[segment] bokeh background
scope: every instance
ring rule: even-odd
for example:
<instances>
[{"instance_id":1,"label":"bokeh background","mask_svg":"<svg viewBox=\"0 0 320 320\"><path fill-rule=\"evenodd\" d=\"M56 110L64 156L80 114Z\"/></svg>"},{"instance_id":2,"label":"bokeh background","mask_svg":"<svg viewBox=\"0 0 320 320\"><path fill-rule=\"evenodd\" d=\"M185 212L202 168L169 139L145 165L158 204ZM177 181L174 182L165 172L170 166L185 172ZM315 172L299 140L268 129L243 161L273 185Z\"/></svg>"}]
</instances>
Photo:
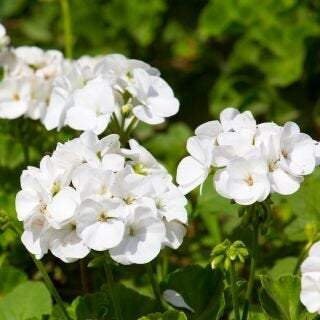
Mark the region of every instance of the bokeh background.
<instances>
[{"instance_id":1,"label":"bokeh background","mask_svg":"<svg viewBox=\"0 0 320 320\"><path fill-rule=\"evenodd\" d=\"M145 61L160 69L164 78L170 83L181 103L180 112L165 125L154 128L140 125L135 136L147 147L174 173L178 162L184 156L186 139L197 125L217 117L222 109L229 106L252 111L259 121L272 120L281 123L291 120L296 121L304 131L318 139L320 134L320 1L315 0L79 0L71 0L71 8L75 58L84 55L100 55L117 52ZM320 229L320 208L319 204L320 174L318 170L312 177L307 178L302 188L296 195L285 198L275 197L274 223L262 243L265 259L258 264L277 274L293 268L301 249ZM246 240L246 231L238 227L237 207L217 196L213 191L209 180L200 198L197 192L190 196L190 215L192 219L186 241L180 251L167 253L168 268L172 269L194 262L208 264L211 248L226 237ZM66 131L58 133L45 131L40 124L29 120L27 124L22 120L7 121L1 120L0 126L0 209L14 217L14 198L19 186L19 177L24 166L23 150L26 143L30 149L30 164L36 164L45 153L53 150L57 140L63 140L77 134ZM64 32L59 0L0 0L0 20L6 27L13 46L36 45L45 48L57 48L63 50ZM5 230L0 235L0 265L33 279L39 276L20 242L11 231ZM49 256L45 258L46 265L65 299L70 301L82 291L79 279L73 276L80 271L78 264L66 266ZM144 287L144 270L138 266L130 269L118 267L117 276L132 286ZM91 290L100 281L99 274L93 274L90 281ZM25 125L28 133L22 136L15 128ZM0 280L0 297L3 290Z\"/></svg>"}]
</instances>

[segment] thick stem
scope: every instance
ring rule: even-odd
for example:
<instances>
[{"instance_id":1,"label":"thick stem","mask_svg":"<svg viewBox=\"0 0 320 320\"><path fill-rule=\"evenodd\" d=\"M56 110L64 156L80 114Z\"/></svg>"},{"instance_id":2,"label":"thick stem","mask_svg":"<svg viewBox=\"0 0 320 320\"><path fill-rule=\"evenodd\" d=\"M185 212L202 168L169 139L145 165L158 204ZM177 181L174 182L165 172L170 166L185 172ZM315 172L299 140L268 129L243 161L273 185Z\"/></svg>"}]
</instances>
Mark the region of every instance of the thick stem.
<instances>
[{"instance_id":1,"label":"thick stem","mask_svg":"<svg viewBox=\"0 0 320 320\"><path fill-rule=\"evenodd\" d=\"M107 259L107 255L104 262L104 268L107 280L107 284L110 297L112 301L113 306L116 317L117 320L121 320L123 319L120 306L116 295L114 291L114 280L112 271L111 267L108 263Z\"/></svg>"},{"instance_id":2,"label":"thick stem","mask_svg":"<svg viewBox=\"0 0 320 320\"><path fill-rule=\"evenodd\" d=\"M47 288L53 297L56 302L58 307L59 307L61 315L65 320L71 320L66 310L63 302L59 294L51 280L42 262L38 260L31 254L30 254L37 268L41 274Z\"/></svg>"},{"instance_id":3,"label":"thick stem","mask_svg":"<svg viewBox=\"0 0 320 320\"><path fill-rule=\"evenodd\" d=\"M155 277L151 263L147 263L146 266L147 271L148 275L152 288L154 296L157 302L162 309L164 309L162 300L160 288L158 283Z\"/></svg>"},{"instance_id":4,"label":"thick stem","mask_svg":"<svg viewBox=\"0 0 320 320\"><path fill-rule=\"evenodd\" d=\"M256 254L258 245L259 233L259 224L257 224L257 225L253 227L253 234L252 245L251 254L250 271L248 284L246 293L245 298L245 302L242 316L242 320L247 320L249 311L249 309L252 297L252 293L254 284L256 267Z\"/></svg>"},{"instance_id":5,"label":"thick stem","mask_svg":"<svg viewBox=\"0 0 320 320\"><path fill-rule=\"evenodd\" d=\"M238 292L236 282L236 278L235 263L231 263L230 274L230 284L232 296L232 300L235 318L235 320L240 320L239 302L238 297Z\"/></svg>"},{"instance_id":6,"label":"thick stem","mask_svg":"<svg viewBox=\"0 0 320 320\"><path fill-rule=\"evenodd\" d=\"M81 277L81 281L82 289L85 294L89 293L90 289L88 276L86 267L86 263L84 259L82 259L79 261L80 273Z\"/></svg>"},{"instance_id":7,"label":"thick stem","mask_svg":"<svg viewBox=\"0 0 320 320\"><path fill-rule=\"evenodd\" d=\"M64 38L64 40L65 54L67 58L72 59L73 55L73 38L72 33L71 18L69 1L67 0L60 0L61 9L63 18Z\"/></svg>"}]
</instances>

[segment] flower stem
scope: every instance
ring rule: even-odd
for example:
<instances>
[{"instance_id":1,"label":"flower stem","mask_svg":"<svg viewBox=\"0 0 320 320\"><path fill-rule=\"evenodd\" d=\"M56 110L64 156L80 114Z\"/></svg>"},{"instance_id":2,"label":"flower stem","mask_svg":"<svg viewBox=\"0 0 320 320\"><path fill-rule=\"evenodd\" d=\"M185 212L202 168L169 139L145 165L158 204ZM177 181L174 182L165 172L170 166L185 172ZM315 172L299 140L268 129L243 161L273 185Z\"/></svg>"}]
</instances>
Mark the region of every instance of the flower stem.
<instances>
[{"instance_id":1,"label":"flower stem","mask_svg":"<svg viewBox=\"0 0 320 320\"><path fill-rule=\"evenodd\" d=\"M38 260L31 254L29 255L31 256L33 261L41 274L47 288L51 294L54 298L60 310L61 316L62 314L63 319L67 320L71 320L67 312L61 297L60 296L54 285L51 280L42 262Z\"/></svg>"},{"instance_id":2,"label":"flower stem","mask_svg":"<svg viewBox=\"0 0 320 320\"><path fill-rule=\"evenodd\" d=\"M117 320L121 320L123 319L120 306L116 295L114 291L114 279L111 267L107 260L108 256L107 255L104 261L104 268L107 280L107 284L110 297L112 301L112 302L116 317Z\"/></svg>"},{"instance_id":3,"label":"flower stem","mask_svg":"<svg viewBox=\"0 0 320 320\"><path fill-rule=\"evenodd\" d=\"M249 309L251 301L253 288L254 284L256 267L256 254L258 245L259 233L259 224L257 224L257 225L253 227L253 234L252 245L251 254L250 271L248 284L246 293L245 298L244 308L243 309L242 320L247 320L248 316Z\"/></svg>"},{"instance_id":4,"label":"flower stem","mask_svg":"<svg viewBox=\"0 0 320 320\"><path fill-rule=\"evenodd\" d=\"M73 38L72 33L71 18L69 1L67 0L60 0L61 9L63 18L64 38L64 40L65 54L67 58L72 59L73 55Z\"/></svg>"},{"instance_id":5,"label":"flower stem","mask_svg":"<svg viewBox=\"0 0 320 320\"><path fill-rule=\"evenodd\" d=\"M161 309L165 309L164 308L162 300L160 288L158 283L155 277L155 275L153 271L152 264L147 262L146 267L148 275L152 288L154 296L154 297L161 308Z\"/></svg>"},{"instance_id":6,"label":"flower stem","mask_svg":"<svg viewBox=\"0 0 320 320\"><path fill-rule=\"evenodd\" d=\"M230 272L230 281L232 297L233 306L235 318L235 320L240 320L239 304L238 297L237 287L236 282L236 278L235 263L231 263Z\"/></svg>"},{"instance_id":7,"label":"flower stem","mask_svg":"<svg viewBox=\"0 0 320 320\"><path fill-rule=\"evenodd\" d=\"M89 281L86 267L86 263L84 259L81 259L79 262L80 274L81 278L81 282L83 293L88 294L90 290Z\"/></svg>"}]
</instances>

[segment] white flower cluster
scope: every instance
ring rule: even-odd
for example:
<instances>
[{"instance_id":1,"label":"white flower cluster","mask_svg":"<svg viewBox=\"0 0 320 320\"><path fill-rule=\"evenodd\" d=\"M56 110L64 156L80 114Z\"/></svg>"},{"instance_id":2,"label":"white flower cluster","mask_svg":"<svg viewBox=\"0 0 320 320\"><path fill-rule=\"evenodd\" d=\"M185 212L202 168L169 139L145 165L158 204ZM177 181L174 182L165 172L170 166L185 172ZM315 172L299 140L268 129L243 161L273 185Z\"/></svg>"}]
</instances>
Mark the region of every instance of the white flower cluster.
<instances>
[{"instance_id":1,"label":"white flower cluster","mask_svg":"<svg viewBox=\"0 0 320 320\"><path fill-rule=\"evenodd\" d=\"M179 101L175 98L172 90L168 84L161 78L158 70L141 61L127 58L119 54L113 54L100 58L97 63L90 64L88 58L82 61L74 63L68 72L56 79L48 110L44 123L47 129L60 128L66 125L74 129L83 131L90 130L98 134L102 133L107 127L113 115L120 125L122 122L126 128L135 118L152 125L162 123L165 119L177 113L179 109Z\"/></svg>"},{"instance_id":2,"label":"white flower cluster","mask_svg":"<svg viewBox=\"0 0 320 320\"><path fill-rule=\"evenodd\" d=\"M301 266L302 279L301 280L301 287L300 300L310 313L316 312L320 315L320 242L316 242L311 248L309 252L309 256L305 260Z\"/></svg>"},{"instance_id":3,"label":"white flower cluster","mask_svg":"<svg viewBox=\"0 0 320 320\"><path fill-rule=\"evenodd\" d=\"M31 47L23 46L16 48L11 48L1 53L0 62L4 69L4 78L0 84L0 118L11 119L15 119L24 116L36 120L43 120L45 116L49 102L51 94L53 82L56 77L61 74L66 64L63 57L62 53L56 50L51 50L45 51L36 47Z\"/></svg>"},{"instance_id":4,"label":"white flower cluster","mask_svg":"<svg viewBox=\"0 0 320 320\"><path fill-rule=\"evenodd\" d=\"M0 53L0 64L4 69L4 78L0 85L0 118L13 119L23 116L41 121L48 130L68 126L76 130L85 131L89 130L99 134L107 128L112 116L125 129L136 119L152 125L162 123L165 119L177 113L179 109L179 102L175 97L171 87L161 78L158 70L141 61L127 58L119 54L113 54L102 57L94 57L85 56L77 60L71 61L64 58L61 52L54 50L45 51L37 47L30 47L25 46L16 48L8 47ZM0 24L0 49L8 44L5 28Z\"/></svg>"},{"instance_id":5,"label":"white flower cluster","mask_svg":"<svg viewBox=\"0 0 320 320\"><path fill-rule=\"evenodd\" d=\"M218 168L214 176L215 188L220 195L243 205L248 205L265 200L270 193L278 193L284 195L295 193L299 188L304 176L313 172L318 161L319 155L319 144L306 134L300 132L298 125L292 122L288 122L283 127L271 122L257 124L250 111L240 113L237 109L227 108L220 115L220 121L210 121L199 126L195 131L195 136L189 138L187 142L187 149L190 155L180 161L177 171L177 181L182 191L187 193L203 183L214 168Z\"/></svg>"},{"instance_id":6,"label":"white flower cluster","mask_svg":"<svg viewBox=\"0 0 320 320\"><path fill-rule=\"evenodd\" d=\"M130 149L120 148L119 136L114 134L105 137L100 140L93 132L85 132L80 137L63 144L59 144L51 156L46 156L41 160L40 168L28 167L21 176L21 189L16 197L16 208L19 220L24 222L22 241L26 248L39 259L50 250L56 256L65 262L72 262L85 256L92 250L103 251L108 250L113 259L122 264L141 264L149 262L158 255L162 247L179 248L186 231L187 217L186 206L187 200L177 187L172 182L172 178L150 153L134 140L129 141Z\"/></svg>"}]
</instances>

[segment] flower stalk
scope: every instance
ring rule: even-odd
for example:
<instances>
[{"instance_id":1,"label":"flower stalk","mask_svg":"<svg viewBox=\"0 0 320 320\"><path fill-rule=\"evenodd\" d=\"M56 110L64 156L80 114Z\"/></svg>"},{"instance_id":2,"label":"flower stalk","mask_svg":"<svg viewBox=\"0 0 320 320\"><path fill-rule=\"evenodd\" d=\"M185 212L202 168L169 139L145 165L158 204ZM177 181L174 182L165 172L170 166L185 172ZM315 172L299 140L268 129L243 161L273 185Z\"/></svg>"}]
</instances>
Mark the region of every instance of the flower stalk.
<instances>
[{"instance_id":1,"label":"flower stalk","mask_svg":"<svg viewBox=\"0 0 320 320\"><path fill-rule=\"evenodd\" d=\"M114 279L111 265L109 263L109 258L107 254L105 254L104 265L105 274L107 279L107 284L108 290L113 306L116 317L117 320L123 320L122 314L119 302L117 298L117 296L114 291Z\"/></svg>"},{"instance_id":2,"label":"flower stalk","mask_svg":"<svg viewBox=\"0 0 320 320\"><path fill-rule=\"evenodd\" d=\"M71 20L70 5L68 0L60 0L61 9L62 13L63 20L64 36L64 40L65 54L67 58L72 59L73 55L73 44L72 25Z\"/></svg>"},{"instance_id":3,"label":"flower stalk","mask_svg":"<svg viewBox=\"0 0 320 320\"><path fill-rule=\"evenodd\" d=\"M161 293L159 285L155 277L155 275L153 271L152 264L147 262L146 267L148 275L152 288L154 296L154 297L161 308L162 309L164 309L164 305L163 305Z\"/></svg>"},{"instance_id":4,"label":"flower stalk","mask_svg":"<svg viewBox=\"0 0 320 320\"><path fill-rule=\"evenodd\" d=\"M240 320L239 302L238 297L238 293L236 281L236 274L235 265L233 262L230 267L230 283L232 298L235 320Z\"/></svg>"}]
</instances>

